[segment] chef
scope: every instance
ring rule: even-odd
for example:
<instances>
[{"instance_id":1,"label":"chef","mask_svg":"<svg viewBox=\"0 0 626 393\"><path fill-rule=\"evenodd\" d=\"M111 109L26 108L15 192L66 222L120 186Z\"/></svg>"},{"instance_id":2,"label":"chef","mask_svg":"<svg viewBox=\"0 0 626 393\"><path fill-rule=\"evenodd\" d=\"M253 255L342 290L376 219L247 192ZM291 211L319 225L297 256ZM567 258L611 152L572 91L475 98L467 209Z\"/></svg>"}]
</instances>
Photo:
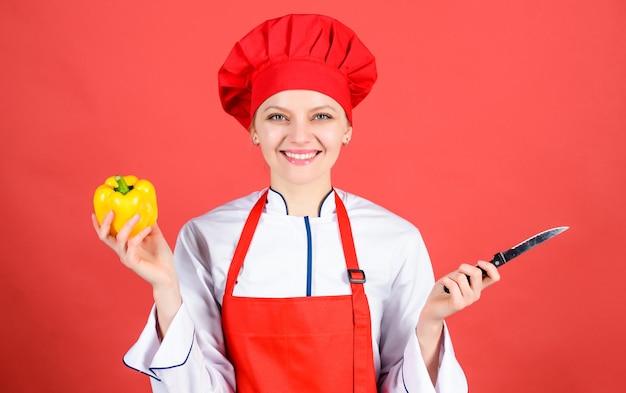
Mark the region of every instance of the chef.
<instances>
[{"instance_id":1,"label":"chef","mask_svg":"<svg viewBox=\"0 0 626 393\"><path fill-rule=\"evenodd\" d=\"M282 392L467 392L467 382L457 360L443 319L475 302L484 288L500 280L494 265L479 260L478 265L488 273L486 278L474 265L464 264L435 283L431 264L419 231L411 223L368 200L333 187L330 174L340 152L352 139L352 109L369 93L376 78L375 58L352 31L335 19L319 15L289 15L262 23L237 42L217 75L222 106L249 132L252 144L258 147L269 167L269 187L228 203L188 222L181 230L173 253L156 224L129 238L129 233L140 217L132 218L115 238L108 234L113 216L111 212L100 225L94 220L94 226L101 239L117 252L122 262L152 285L155 303L143 333L124 358L126 365L150 376L153 392L239 392L243 393Z\"/></svg>"}]
</instances>

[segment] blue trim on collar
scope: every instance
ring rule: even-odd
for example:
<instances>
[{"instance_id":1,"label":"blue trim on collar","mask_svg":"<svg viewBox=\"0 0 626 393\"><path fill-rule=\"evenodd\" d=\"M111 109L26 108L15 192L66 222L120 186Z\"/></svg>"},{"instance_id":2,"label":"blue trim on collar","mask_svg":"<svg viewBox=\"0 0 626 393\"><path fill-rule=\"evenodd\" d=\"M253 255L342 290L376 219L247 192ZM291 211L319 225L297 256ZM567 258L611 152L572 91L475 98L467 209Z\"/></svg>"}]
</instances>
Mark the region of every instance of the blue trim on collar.
<instances>
[{"instance_id":1,"label":"blue trim on collar","mask_svg":"<svg viewBox=\"0 0 626 393\"><path fill-rule=\"evenodd\" d=\"M322 215L322 210L324 206L325 202L329 200L329 196L336 192L334 188L330 188L332 189L326 194L322 200L318 209L318 212L317 217L321 217ZM280 197L283 202L285 209L286 216L287 215L289 215L288 206L286 200L282 194L276 190L270 187L268 189ZM269 199L268 202L266 203L269 203Z\"/></svg>"},{"instance_id":2,"label":"blue trim on collar","mask_svg":"<svg viewBox=\"0 0 626 393\"><path fill-rule=\"evenodd\" d=\"M286 214L289 215L287 202L286 201L284 197L283 197L281 193L275 190L270 187L269 186L269 190L275 193L280 196L283 201L285 208Z\"/></svg>"},{"instance_id":3,"label":"blue trim on collar","mask_svg":"<svg viewBox=\"0 0 626 393\"><path fill-rule=\"evenodd\" d=\"M318 217L321 217L322 209L323 206L326 201L330 195L334 192L334 188L331 188L331 189L327 195L325 196L320 204L318 211Z\"/></svg>"}]
</instances>

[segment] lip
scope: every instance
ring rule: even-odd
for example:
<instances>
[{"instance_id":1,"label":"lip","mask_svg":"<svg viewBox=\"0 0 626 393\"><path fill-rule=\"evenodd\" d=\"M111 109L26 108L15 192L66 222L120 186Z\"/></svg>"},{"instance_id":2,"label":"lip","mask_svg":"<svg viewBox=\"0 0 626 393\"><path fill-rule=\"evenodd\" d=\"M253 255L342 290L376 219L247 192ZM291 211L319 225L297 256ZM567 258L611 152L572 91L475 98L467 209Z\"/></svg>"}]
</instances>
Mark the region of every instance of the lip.
<instances>
[{"instance_id":1,"label":"lip","mask_svg":"<svg viewBox=\"0 0 626 393\"><path fill-rule=\"evenodd\" d=\"M292 164L297 165L307 165L314 161L315 159L321 151L313 149L292 149L288 150L282 150L280 151L282 155L286 160Z\"/></svg>"}]
</instances>

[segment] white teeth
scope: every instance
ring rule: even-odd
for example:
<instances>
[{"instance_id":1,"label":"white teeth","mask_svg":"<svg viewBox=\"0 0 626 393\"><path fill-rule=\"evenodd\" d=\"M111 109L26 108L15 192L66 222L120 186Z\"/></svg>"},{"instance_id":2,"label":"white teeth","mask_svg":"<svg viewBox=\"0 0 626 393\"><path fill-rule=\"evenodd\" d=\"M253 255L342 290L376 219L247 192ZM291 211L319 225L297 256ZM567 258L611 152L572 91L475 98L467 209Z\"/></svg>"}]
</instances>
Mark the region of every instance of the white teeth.
<instances>
[{"instance_id":1,"label":"white teeth","mask_svg":"<svg viewBox=\"0 0 626 393\"><path fill-rule=\"evenodd\" d=\"M285 155L290 158L298 160L304 160L313 158L317 153L317 152L306 153L300 154L302 153L294 153L286 151L285 150Z\"/></svg>"}]
</instances>

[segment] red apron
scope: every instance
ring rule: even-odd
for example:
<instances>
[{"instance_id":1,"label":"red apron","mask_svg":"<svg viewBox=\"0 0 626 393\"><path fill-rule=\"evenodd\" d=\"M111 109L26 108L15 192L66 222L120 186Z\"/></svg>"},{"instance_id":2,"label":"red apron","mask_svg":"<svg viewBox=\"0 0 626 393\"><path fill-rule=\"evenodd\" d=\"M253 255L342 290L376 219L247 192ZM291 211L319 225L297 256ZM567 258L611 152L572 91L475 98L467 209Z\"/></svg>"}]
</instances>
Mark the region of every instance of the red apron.
<instances>
[{"instance_id":1,"label":"red apron","mask_svg":"<svg viewBox=\"0 0 626 393\"><path fill-rule=\"evenodd\" d=\"M252 209L245 224L228 273L222 307L222 320L228 357L234 366L238 393L316 392L333 393L377 393L372 346L369 308L363 285L366 276L358 267L348 215L341 199L335 194L336 208L343 249L351 285L352 295L285 298L254 298L233 296L233 289L267 199L267 190Z\"/></svg>"}]
</instances>

